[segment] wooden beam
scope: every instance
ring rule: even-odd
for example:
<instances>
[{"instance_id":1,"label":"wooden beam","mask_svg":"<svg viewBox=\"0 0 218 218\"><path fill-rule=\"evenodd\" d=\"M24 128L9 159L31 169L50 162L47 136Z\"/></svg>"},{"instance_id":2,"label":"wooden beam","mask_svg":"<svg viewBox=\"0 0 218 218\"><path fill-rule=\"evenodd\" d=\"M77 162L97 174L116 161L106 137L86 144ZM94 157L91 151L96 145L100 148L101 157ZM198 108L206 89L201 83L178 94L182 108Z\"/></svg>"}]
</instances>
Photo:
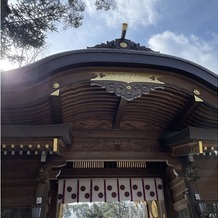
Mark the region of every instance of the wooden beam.
<instances>
[{"instance_id":1,"label":"wooden beam","mask_svg":"<svg viewBox=\"0 0 218 218\"><path fill-rule=\"evenodd\" d=\"M53 138L62 138L65 144L67 145L71 145L72 141L72 136L70 124L58 124L54 125L2 125L2 129L1 136L3 138L10 138L12 141L12 138L46 138L48 137Z\"/></svg>"},{"instance_id":2,"label":"wooden beam","mask_svg":"<svg viewBox=\"0 0 218 218\"><path fill-rule=\"evenodd\" d=\"M70 169L64 168L63 170L62 168L60 175L59 174L58 178L80 178L101 177L99 178L106 177L131 177L143 177L147 176L152 177L159 177L163 176L164 172L164 170L160 168L155 168L151 169L146 168L138 169L135 168L131 169L108 168L98 169Z\"/></svg>"},{"instance_id":3,"label":"wooden beam","mask_svg":"<svg viewBox=\"0 0 218 218\"><path fill-rule=\"evenodd\" d=\"M111 129L103 130L94 129L96 130L88 129L73 129L73 131L72 133L74 138L81 139L105 138L116 139L121 139L119 138L128 139L155 139L155 140L160 137L161 131L159 130L149 130L145 130L125 129Z\"/></svg>"},{"instance_id":4,"label":"wooden beam","mask_svg":"<svg viewBox=\"0 0 218 218\"><path fill-rule=\"evenodd\" d=\"M59 124L63 122L62 119L61 102L60 104L59 90L58 90L54 91L54 92L50 94L50 99L52 111L53 119L53 123L55 124Z\"/></svg>"},{"instance_id":5,"label":"wooden beam","mask_svg":"<svg viewBox=\"0 0 218 218\"><path fill-rule=\"evenodd\" d=\"M62 159L65 160L70 161L77 160L81 160L90 161L88 160L95 161L127 161L125 160L131 161L135 161L133 160L139 161L160 162L166 162L167 165L172 166L177 169L181 169L181 163L179 159L174 157L169 153L165 152L70 152L70 147L65 147L65 149L63 149L62 155ZM53 160L53 163L55 163L55 160Z\"/></svg>"},{"instance_id":6,"label":"wooden beam","mask_svg":"<svg viewBox=\"0 0 218 218\"><path fill-rule=\"evenodd\" d=\"M177 115L174 119L174 120L169 127L168 130L176 130L180 129L188 118L203 101L201 98L195 95L193 96L191 96L180 112Z\"/></svg>"},{"instance_id":7,"label":"wooden beam","mask_svg":"<svg viewBox=\"0 0 218 218\"><path fill-rule=\"evenodd\" d=\"M168 132L162 135L160 139L160 144L165 147L168 147L171 152L173 156L184 156L196 154L203 154L204 152L211 153L215 154L215 148L217 148L217 143L218 139L217 130L215 129L205 129L193 127L187 127L187 128L181 131L177 132Z\"/></svg>"},{"instance_id":8,"label":"wooden beam","mask_svg":"<svg viewBox=\"0 0 218 218\"><path fill-rule=\"evenodd\" d=\"M116 114L113 122L113 128L115 129L119 129L120 127L120 122L121 122L125 107L125 106L127 102L124 98L120 98L119 104L117 108Z\"/></svg>"},{"instance_id":9,"label":"wooden beam","mask_svg":"<svg viewBox=\"0 0 218 218\"><path fill-rule=\"evenodd\" d=\"M160 137L160 141L161 145L166 147L177 146L190 143L191 142L197 141L201 141L212 142L217 143L218 139L217 129L207 129L192 127L190 126L185 129L181 131L170 131L165 133Z\"/></svg>"}]
</instances>

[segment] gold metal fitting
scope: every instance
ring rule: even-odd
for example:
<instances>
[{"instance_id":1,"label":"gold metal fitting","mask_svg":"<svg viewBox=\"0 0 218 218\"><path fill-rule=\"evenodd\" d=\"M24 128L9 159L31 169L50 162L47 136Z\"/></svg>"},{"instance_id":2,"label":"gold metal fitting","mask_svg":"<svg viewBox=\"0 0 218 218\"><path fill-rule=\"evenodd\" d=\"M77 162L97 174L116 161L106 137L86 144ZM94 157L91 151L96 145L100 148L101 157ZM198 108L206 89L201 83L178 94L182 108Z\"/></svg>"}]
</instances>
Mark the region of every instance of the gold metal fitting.
<instances>
[{"instance_id":1,"label":"gold metal fitting","mask_svg":"<svg viewBox=\"0 0 218 218\"><path fill-rule=\"evenodd\" d=\"M57 82L53 82L52 87L52 88L56 89L59 88L60 84L56 81Z\"/></svg>"},{"instance_id":2,"label":"gold metal fitting","mask_svg":"<svg viewBox=\"0 0 218 218\"><path fill-rule=\"evenodd\" d=\"M122 30L125 31L127 30L128 26L128 24L127 23L123 23L122 26Z\"/></svg>"},{"instance_id":3,"label":"gold metal fitting","mask_svg":"<svg viewBox=\"0 0 218 218\"><path fill-rule=\"evenodd\" d=\"M199 95L201 94L199 90L198 89L194 89L194 94Z\"/></svg>"},{"instance_id":4,"label":"gold metal fitting","mask_svg":"<svg viewBox=\"0 0 218 218\"><path fill-rule=\"evenodd\" d=\"M126 42L121 42L120 45L120 47L125 48L128 46Z\"/></svg>"}]
</instances>

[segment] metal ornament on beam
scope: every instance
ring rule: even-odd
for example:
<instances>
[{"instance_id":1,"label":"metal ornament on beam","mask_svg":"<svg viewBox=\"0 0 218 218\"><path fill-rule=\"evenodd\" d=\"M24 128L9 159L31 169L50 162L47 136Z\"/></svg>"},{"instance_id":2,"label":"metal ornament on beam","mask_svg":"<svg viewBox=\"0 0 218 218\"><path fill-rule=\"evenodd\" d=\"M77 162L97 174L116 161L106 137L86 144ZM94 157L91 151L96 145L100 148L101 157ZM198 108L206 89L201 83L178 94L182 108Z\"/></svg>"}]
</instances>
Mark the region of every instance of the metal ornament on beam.
<instances>
[{"instance_id":1,"label":"metal ornament on beam","mask_svg":"<svg viewBox=\"0 0 218 218\"><path fill-rule=\"evenodd\" d=\"M180 156L197 155L207 155L211 156L213 155L217 156L217 151L218 150L214 149L217 143L216 142L206 141L197 141L195 140L193 141L182 145L171 147L171 149L170 149L173 156Z\"/></svg>"},{"instance_id":2,"label":"metal ornament on beam","mask_svg":"<svg viewBox=\"0 0 218 218\"><path fill-rule=\"evenodd\" d=\"M161 77L158 75L146 74L140 73L118 72L95 72L96 77L91 79L91 86L95 86L93 85L99 86L106 89L106 91L110 93L114 93L118 96L123 98L128 101L130 101L137 98L142 96L144 94L148 94L152 91L156 89L164 89L164 83L158 80Z\"/></svg>"}]
</instances>

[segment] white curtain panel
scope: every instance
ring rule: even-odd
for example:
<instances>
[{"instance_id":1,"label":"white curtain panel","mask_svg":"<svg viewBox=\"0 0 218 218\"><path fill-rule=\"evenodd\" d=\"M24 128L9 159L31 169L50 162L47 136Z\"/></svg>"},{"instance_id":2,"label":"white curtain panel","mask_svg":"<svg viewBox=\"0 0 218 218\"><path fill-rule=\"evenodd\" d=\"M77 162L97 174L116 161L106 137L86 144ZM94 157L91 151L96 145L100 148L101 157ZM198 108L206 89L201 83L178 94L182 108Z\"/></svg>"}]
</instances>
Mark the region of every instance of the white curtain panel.
<instances>
[{"instance_id":1,"label":"white curtain panel","mask_svg":"<svg viewBox=\"0 0 218 218\"><path fill-rule=\"evenodd\" d=\"M82 178L83 179L63 179L59 180L58 193L58 203L88 202L99 202L103 201L107 202L118 201L128 201L126 200L135 201L149 201L156 200L160 201L164 200L163 187L163 183L161 178L90 178L86 179Z\"/></svg>"}]
</instances>

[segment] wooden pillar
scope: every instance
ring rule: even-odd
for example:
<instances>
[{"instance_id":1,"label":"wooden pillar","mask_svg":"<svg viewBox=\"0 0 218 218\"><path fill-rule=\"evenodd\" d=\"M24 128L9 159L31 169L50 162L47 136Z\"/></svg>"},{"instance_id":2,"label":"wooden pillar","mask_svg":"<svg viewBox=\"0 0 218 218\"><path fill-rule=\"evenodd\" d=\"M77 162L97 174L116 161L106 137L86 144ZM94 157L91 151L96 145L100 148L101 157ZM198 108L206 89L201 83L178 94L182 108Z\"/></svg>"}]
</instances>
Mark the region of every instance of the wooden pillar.
<instances>
[{"instance_id":1,"label":"wooden pillar","mask_svg":"<svg viewBox=\"0 0 218 218\"><path fill-rule=\"evenodd\" d=\"M58 181L56 180L52 180L50 183L50 195L51 201L49 207L49 209L48 218L53 218L57 217L57 214L56 214L58 210L57 209L57 203L58 187Z\"/></svg>"},{"instance_id":2,"label":"wooden pillar","mask_svg":"<svg viewBox=\"0 0 218 218\"><path fill-rule=\"evenodd\" d=\"M164 188L165 204L167 217L176 217L175 215L175 211L173 209L173 204L172 197L170 191L170 187L169 185L171 181L171 179L168 173L170 167L168 166L165 170L165 172L163 180L163 186L166 188Z\"/></svg>"},{"instance_id":3,"label":"wooden pillar","mask_svg":"<svg viewBox=\"0 0 218 218\"><path fill-rule=\"evenodd\" d=\"M32 209L32 218L45 218L47 217L48 209L49 199L50 183L48 174L45 169L41 168L39 171L39 174L37 180L38 180L36 192L35 199L35 204Z\"/></svg>"},{"instance_id":4,"label":"wooden pillar","mask_svg":"<svg viewBox=\"0 0 218 218\"><path fill-rule=\"evenodd\" d=\"M195 194L197 194L198 193L195 181L190 181L189 183L188 181L186 185L188 190L187 196L188 194L189 207L192 218L199 217L200 217L198 209L198 203L200 202L195 199Z\"/></svg>"},{"instance_id":5,"label":"wooden pillar","mask_svg":"<svg viewBox=\"0 0 218 218\"><path fill-rule=\"evenodd\" d=\"M201 217L207 217L202 213L200 213L199 208L199 204L202 203L200 197L198 189L196 184L196 180L200 178L199 177L197 174L198 169L191 160L191 162L190 163L189 158L185 159L185 157L183 161L184 165L184 170L185 182L187 190L186 196L187 196L188 203L190 212L192 218Z\"/></svg>"}]
</instances>

